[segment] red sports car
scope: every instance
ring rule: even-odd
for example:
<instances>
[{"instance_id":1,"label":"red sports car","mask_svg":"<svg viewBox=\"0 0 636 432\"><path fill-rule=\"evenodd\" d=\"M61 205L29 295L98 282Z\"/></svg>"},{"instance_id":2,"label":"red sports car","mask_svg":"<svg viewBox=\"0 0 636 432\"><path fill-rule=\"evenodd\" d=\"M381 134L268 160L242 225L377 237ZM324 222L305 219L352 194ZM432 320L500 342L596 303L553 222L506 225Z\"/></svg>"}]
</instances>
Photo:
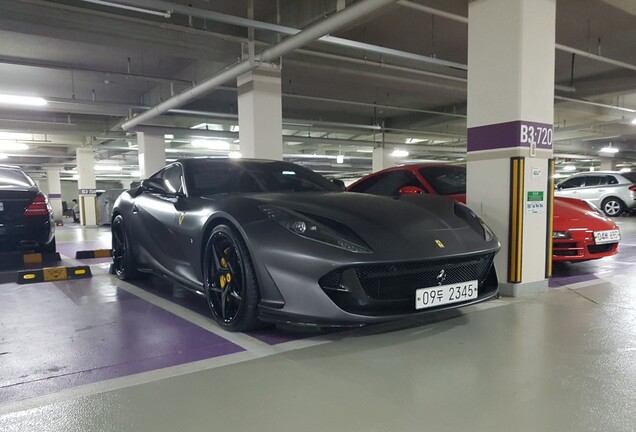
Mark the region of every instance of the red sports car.
<instances>
[{"instance_id":1,"label":"red sports car","mask_svg":"<svg viewBox=\"0 0 636 432\"><path fill-rule=\"evenodd\" d=\"M616 224L591 204L585 201L569 198L555 198L554 207L553 240L553 261L582 261L596 259L614 255L618 252L618 243L620 239L620 232ZM389 168L369 175L348 186L347 191L392 196L411 193L427 193L443 195L461 202L466 203L466 166L435 164L415 164Z\"/></svg>"}]
</instances>

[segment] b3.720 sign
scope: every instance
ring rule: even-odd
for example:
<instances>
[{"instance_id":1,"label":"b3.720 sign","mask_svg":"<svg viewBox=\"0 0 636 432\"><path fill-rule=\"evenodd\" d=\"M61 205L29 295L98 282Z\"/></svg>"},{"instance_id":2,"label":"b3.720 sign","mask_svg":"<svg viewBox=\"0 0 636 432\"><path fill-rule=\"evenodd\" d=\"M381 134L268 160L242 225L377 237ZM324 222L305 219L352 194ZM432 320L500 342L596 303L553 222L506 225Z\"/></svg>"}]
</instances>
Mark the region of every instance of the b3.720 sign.
<instances>
[{"instance_id":1,"label":"b3.720 sign","mask_svg":"<svg viewBox=\"0 0 636 432\"><path fill-rule=\"evenodd\" d=\"M520 128L520 142L523 144L530 144L534 143L538 146L551 147L553 139L553 130L551 126L545 126L521 123Z\"/></svg>"}]
</instances>

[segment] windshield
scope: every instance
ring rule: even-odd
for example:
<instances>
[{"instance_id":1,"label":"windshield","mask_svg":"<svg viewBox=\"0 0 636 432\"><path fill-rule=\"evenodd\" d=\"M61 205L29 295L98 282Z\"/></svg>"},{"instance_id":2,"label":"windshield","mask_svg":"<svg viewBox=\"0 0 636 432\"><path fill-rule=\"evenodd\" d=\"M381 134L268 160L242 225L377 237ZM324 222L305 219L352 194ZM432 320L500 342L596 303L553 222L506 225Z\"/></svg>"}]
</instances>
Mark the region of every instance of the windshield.
<instances>
[{"instance_id":1,"label":"windshield","mask_svg":"<svg viewBox=\"0 0 636 432\"><path fill-rule=\"evenodd\" d=\"M341 191L336 185L310 170L291 163L271 161L230 161L222 159L201 159L188 161L185 169L188 191L190 195L211 195L229 193L259 193L282 192L300 192Z\"/></svg>"},{"instance_id":2,"label":"windshield","mask_svg":"<svg viewBox=\"0 0 636 432\"><path fill-rule=\"evenodd\" d=\"M429 166L431 167L421 168L419 170L420 175L427 181L437 194L442 195L449 195L462 194L466 193L466 168L462 166Z\"/></svg>"},{"instance_id":3,"label":"windshield","mask_svg":"<svg viewBox=\"0 0 636 432\"><path fill-rule=\"evenodd\" d=\"M621 174L626 178L633 183L636 183L636 172L622 172Z\"/></svg>"}]
</instances>

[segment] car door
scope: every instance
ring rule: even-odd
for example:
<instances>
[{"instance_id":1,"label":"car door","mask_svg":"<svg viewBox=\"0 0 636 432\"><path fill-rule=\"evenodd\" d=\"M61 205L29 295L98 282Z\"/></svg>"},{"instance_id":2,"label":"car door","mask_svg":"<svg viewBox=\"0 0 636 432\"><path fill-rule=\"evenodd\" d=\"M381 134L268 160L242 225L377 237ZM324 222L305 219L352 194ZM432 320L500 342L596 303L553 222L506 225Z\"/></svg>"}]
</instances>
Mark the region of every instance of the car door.
<instances>
[{"instance_id":1,"label":"car door","mask_svg":"<svg viewBox=\"0 0 636 432\"><path fill-rule=\"evenodd\" d=\"M556 189L555 195L561 197L575 198L579 198L581 188L584 184L584 177L574 177L568 179L563 182L558 184Z\"/></svg>"},{"instance_id":2,"label":"car door","mask_svg":"<svg viewBox=\"0 0 636 432\"><path fill-rule=\"evenodd\" d=\"M596 205L600 205L601 199L605 192L605 188L607 185L607 176L603 175L584 175L585 181L583 187L581 187L579 191L578 198L580 199L589 201Z\"/></svg>"},{"instance_id":3,"label":"car door","mask_svg":"<svg viewBox=\"0 0 636 432\"><path fill-rule=\"evenodd\" d=\"M132 218L133 238L137 240L141 249L139 260L140 264L164 271L166 270L178 278L188 278L188 273L183 267L189 265L185 262L187 243L186 238L181 231L180 217L186 204L186 200L183 177L183 170L181 164L177 163L168 166L151 177L152 180L163 186L165 192L146 190L135 199Z\"/></svg>"}]
</instances>

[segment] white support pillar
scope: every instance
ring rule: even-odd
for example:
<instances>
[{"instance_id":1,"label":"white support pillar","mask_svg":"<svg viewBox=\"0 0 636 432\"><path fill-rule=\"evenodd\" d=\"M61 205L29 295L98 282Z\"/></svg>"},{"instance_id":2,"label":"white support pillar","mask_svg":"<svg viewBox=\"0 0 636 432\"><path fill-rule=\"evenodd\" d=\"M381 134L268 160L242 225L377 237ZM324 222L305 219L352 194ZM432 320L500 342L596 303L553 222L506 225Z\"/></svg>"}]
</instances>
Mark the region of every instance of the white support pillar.
<instances>
[{"instance_id":1,"label":"white support pillar","mask_svg":"<svg viewBox=\"0 0 636 432\"><path fill-rule=\"evenodd\" d=\"M384 147L377 147L373 149L372 160L372 172L376 172L395 165L395 159L390 156L392 150L388 149Z\"/></svg>"},{"instance_id":2,"label":"white support pillar","mask_svg":"<svg viewBox=\"0 0 636 432\"><path fill-rule=\"evenodd\" d=\"M503 247L495 260L502 294L514 296L546 290L552 266L552 237L553 171L552 154L556 0L481 0L469 2L468 83L468 158L467 203L475 211L480 214L495 232Z\"/></svg>"},{"instance_id":3,"label":"white support pillar","mask_svg":"<svg viewBox=\"0 0 636 432\"><path fill-rule=\"evenodd\" d=\"M271 64L263 64L254 70L238 77L237 81L238 89L238 105L240 150L243 157L283 160L282 125L281 71L279 66Z\"/></svg>"},{"instance_id":4,"label":"white support pillar","mask_svg":"<svg viewBox=\"0 0 636 432\"><path fill-rule=\"evenodd\" d=\"M601 157L600 160L600 170L603 171L609 171L613 170L613 159L609 157Z\"/></svg>"},{"instance_id":5,"label":"white support pillar","mask_svg":"<svg viewBox=\"0 0 636 432\"><path fill-rule=\"evenodd\" d=\"M97 226L97 216L96 183L94 165L95 165L94 154L92 148L78 148L76 151L78 177L78 189L80 216L80 224L83 226Z\"/></svg>"},{"instance_id":6,"label":"white support pillar","mask_svg":"<svg viewBox=\"0 0 636 432\"><path fill-rule=\"evenodd\" d=\"M56 224L62 224L63 218L63 213L61 189L60 172L63 167L57 166L51 166L45 168L48 187L48 193L47 197L52 208L54 217Z\"/></svg>"},{"instance_id":7,"label":"white support pillar","mask_svg":"<svg viewBox=\"0 0 636 432\"><path fill-rule=\"evenodd\" d=\"M165 139L163 135L154 134L150 134L142 132L137 132L138 154L140 176L142 180L147 178L165 166L166 164Z\"/></svg>"}]
</instances>

